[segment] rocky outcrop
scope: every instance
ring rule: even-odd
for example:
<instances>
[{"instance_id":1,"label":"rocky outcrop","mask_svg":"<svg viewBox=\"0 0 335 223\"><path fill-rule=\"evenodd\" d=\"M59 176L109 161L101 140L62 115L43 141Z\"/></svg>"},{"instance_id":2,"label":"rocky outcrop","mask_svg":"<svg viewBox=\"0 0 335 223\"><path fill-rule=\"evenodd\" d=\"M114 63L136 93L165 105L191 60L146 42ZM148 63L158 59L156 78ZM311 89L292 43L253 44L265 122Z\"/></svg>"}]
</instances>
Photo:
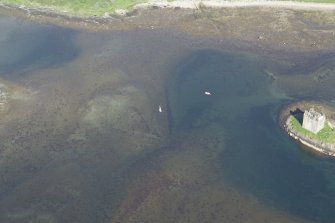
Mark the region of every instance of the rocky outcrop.
<instances>
[{"instance_id":1,"label":"rocky outcrop","mask_svg":"<svg viewBox=\"0 0 335 223\"><path fill-rule=\"evenodd\" d=\"M8 101L8 97L9 93L8 92L8 88L2 83L0 83L0 111L4 110L6 105Z\"/></svg>"},{"instance_id":2,"label":"rocky outcrop","mask_svg":"<svg viewBox=\"0 0 335 223\"><path fill-rule=\"evenodd\" d=\"M280 116L280 122L285 131L293 138L308 147L318 152L331 156L335 156L335 143L328 143L322 142L314 138L309 137L302 134L294 129L291 124L291 118L300 114L301 112L301 116L305 110L311 107L316 107L323 113L327 115L327 117L332 117L326 120L329 126L333 128L335 121L333 118L335 113L335 109L332 107L322 103L313 101L302 101L289 105L282 110Z\"/></svg>"},{"instance_id":3,"label":"rocky outcrop","mask_svg":"<svg viewBox=\"0 0 335 223\"><path fill-rule=\"evenodd\" d=\"M285 123L284 127L286 131L291 137L310 148L314 150L330 156L335 156L335 144L326 143L304 136L298 132L293 129L290 123L292 116L290 116L287 120L286 125Z\"/></svg>"}]
</instances>

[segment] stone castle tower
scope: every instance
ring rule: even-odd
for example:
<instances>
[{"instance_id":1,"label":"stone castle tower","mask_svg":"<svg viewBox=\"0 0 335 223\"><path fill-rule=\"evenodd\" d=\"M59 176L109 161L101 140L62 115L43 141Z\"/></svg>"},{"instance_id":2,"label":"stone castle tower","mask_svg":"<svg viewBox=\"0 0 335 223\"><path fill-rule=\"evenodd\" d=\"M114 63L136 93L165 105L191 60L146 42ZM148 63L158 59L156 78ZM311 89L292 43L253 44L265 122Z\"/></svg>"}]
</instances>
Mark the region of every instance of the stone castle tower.
<instances>
[{"instance_id":1,"label":"stone castle tower","mask_svg":"<svg viewBox=\"0 0 335 223\"><path fill-rule=\"evenodd\" d=\"M325 121L326 119L325 115L318 112L314 110L314 108L309 109L311 110L305 110L303 118L303 122L302 127L316 134L322 129L324 128Z\"/></svg>"}]
</instances>

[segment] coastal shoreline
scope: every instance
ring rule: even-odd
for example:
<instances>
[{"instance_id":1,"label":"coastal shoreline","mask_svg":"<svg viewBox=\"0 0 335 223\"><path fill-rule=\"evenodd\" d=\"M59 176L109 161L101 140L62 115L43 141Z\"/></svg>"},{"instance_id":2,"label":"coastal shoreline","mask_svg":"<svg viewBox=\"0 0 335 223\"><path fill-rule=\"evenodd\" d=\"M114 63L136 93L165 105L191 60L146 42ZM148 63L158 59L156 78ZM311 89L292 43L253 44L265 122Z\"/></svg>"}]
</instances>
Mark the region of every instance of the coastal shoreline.
<instances>
[{"instance_id":1,"label":"coastal shoreline","mask_svg":"<svg viewBox=\"0 0 335 223\"><path fill-rule=\"evenodd\" d=\"M160 7L148 6L136 9L123 15L109 15L105 17L101 16L83 17L58 12L53 9L45 10L39 8L31 9L22 6L6 5L0 3L0 15L11 17L29 22L29 21L44 24L48 24L80 31L82 30L92 32L119 31L132 30L136 29L147 30L151 32L159 32L164 29L190 34L196 37L213 39L217 39L220 43L225 41L236 42L240 46L252 47L260 52L270 53L303 52L315 52L334 48L333 37L335 26L332 22L335 15L335 10L308 11L304 10L297 10L274 7L250 7L255 3L250 2L248 7L222 7L220 8L202 7L195 9L173 7L166 7L163 5ZM223 4L232 6L238 2L231 2ZM176 2L171 2L168 4L176 4ZM269 3L277 5L279 3Z\"/></svg>"},{"instance_id":2,"label":"coastal shoreline","mask_svg":"<svg viewBox=\"0 0 335 223\"><path fill-rule=\"evenodd\" d=\"M306 146L314 151L327 155L335 157L335 150L334 152L327 150L324 149L316 145L311 142L307 142L307 141L303 139L288 128L286 123L286 126L284 126L285 130L286 130L287 134L297 141Z\"/></svg>"},{"instance_id":3,"label":"coastal shoreline","mask_svg":"<svg viewBox=\"0 0 335 223\"><path fill-rule=\"evenodd\" d=\"M278 8L300 10L335 10L335 3L319 3L309 2L287 1L277 1L255 0L228 1L210 0L199 0L187 1L183 0L171 1L156 0L152 0L148 2L135 5L135 9L142 8L156 7L163 8L173 8L194 9L198 9L202 7L213 8L238 8L259 7Z\"/></svg>"},{"instance_id":4,"label":"coastal shoreline","mask_svg":"<svg viewBox=\"0 0 335 223\"><path fill-rule=\"evenodd\" d=\"M159 32L164 29L190 34L196 37L204 38L217 39L220 43L224 41L238 42L239 46L251 47L260 52L264 52L268 54L282 52L315 52L334 48L333 39L335 26L332 22L335 15L335 10L330 10L329 4L293 3L303 5L309 8L319 9L318 4L327 10L297 10L285 8L286 6L290 6L290 2L242 1L230 2L226 1L213 5L219 1L209 0L203 0L201 3L190 5L190 1L173 1L173 2L150 0L146 6L136 6L134 10L122 15L107 14L107 16L98 16L84 17L68 14L62 11L58 12L54 9L44 9L38 8L32 9L22 6L0 4L0 15L12 17L23 20L73 29L79 31L83 30L91 32L120 31L139 29L154 32ZM260 7L263 3L267 5L273 5L273 7ZM279 7L281 2L285 5L283 9ZM153 4L162 4L159 7Z\"/></svg>"},{"instance_id":5,"label":"coastal shoreline","mask_svg":"<svg viewBox=\"0 0 335 223\"><path fill-rule=\"evenodd\" d=\"M248 0L227 1L211 0L194 0L190 1L184 0L169 1L163 0L150 0L146 3L140 3L135 5L131 11L123 10L119 9L123 12L119 14L116 9L115 12L105 12L105 15L99 16L94 16L76 15L56 8L45 6L47 7L36 7L36 8L23 5L9 4L0 2L0 12L6 10L10 11L10 14L24 16L29 18L32 16L39 16L48 17L52 19L57 19L70 20L75 22L79 22L97 24L103 24L110 23L121 20L124 18L138 14L138 11L153 9L172 9L195 10L199 10L207 8L212 9L247 8L258 8L281 9L287 9L305 11L335 11L335 3L317 3L309 2L287 1Z\"/></svg>"}]
</instances>

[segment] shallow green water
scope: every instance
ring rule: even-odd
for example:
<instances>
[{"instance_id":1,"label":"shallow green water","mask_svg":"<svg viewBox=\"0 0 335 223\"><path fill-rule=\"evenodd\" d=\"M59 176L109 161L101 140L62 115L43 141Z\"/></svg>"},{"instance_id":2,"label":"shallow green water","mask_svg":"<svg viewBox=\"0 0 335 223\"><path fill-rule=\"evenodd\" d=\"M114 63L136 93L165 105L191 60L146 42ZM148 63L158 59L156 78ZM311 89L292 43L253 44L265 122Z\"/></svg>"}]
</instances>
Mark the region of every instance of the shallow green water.
<instances>
[{"instance_id":1,"label":"shallow green water","mask_svg":"<svg viewBox=\"0 0 335 223\"><path fill-rule=\"evenodd\" d=\"M174 126L174 131L192 131L203 128L203 134L212 134L205 129L212 125L221 126L223 134L221 136L224 142L223 150L220 154L220 166L223 179L238 187L242 190L255 195L267 204L284 210L289 213L320 222L331 222L335 217L333 209L335 205L335 163L333 159L314 156L303 150L280 129L277 122L277 118L280 106L289 102L278 94L274 93L272 84L262 72L260 59L246 55L237 55L232 53L209 50L196 51L184 64L179 67L170 83L170 92L171 108ZM203 95L206 90L212 92L211 96Z\"/></svg>"}]
</instances>

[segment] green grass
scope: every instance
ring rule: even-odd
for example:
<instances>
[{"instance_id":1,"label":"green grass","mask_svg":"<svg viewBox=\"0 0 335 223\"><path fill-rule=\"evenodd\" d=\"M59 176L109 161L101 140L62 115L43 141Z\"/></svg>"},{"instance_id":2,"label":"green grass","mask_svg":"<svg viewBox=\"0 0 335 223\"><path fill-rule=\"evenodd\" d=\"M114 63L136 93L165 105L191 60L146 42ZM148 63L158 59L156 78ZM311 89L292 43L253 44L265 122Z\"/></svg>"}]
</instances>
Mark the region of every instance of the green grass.
<instances>
[{"instance_id":1,"label":"green grass","mask_svg":"<svg viewBox=\"0 0 335 223\"><path fill-rule=\"evenodd\" d=\"M23 5L27 7L38 8L48 8L53 9L57 11L64 12L68 14L83 16L102 16L106 12L110 13L114 13L115 9L132 9L133 6L140 3L147 2L147 0L0 0L0 2L9 4L18 5Z\"/></svg>"},{"instance_id":2,"label":"green grass","mask_svg":"<svg viewBox=\"0 0 335 223\"><path fill-rule=\"evenodd\" d=\"M332 129L328 124L328 122L325 123L325 127L316 134L313 133L303 128L299 121L293 116L291 116L291 125L294 130L302 135L306 137L326 143L335 143L335 129Z\"/></svg>"},{"instance_id":3,"label":"green grass","mask_svg":"<svg viewBox=\"0 0 335 223\"><path fill-rule=\"evenodd\" d=\"M0 0L1 3L4 3L16 5L23 5L27 7L38 8L49 8L61 12L73 15L84 16L102 16L106 12L110 13L114 13L116 9L132 9L133 6L140 3L146 2L149 0ZM330 3L335 3L335 0L296 0L302 2ZM175 0L167 0L170 2Z\"/></svg>"}]
</instances>

